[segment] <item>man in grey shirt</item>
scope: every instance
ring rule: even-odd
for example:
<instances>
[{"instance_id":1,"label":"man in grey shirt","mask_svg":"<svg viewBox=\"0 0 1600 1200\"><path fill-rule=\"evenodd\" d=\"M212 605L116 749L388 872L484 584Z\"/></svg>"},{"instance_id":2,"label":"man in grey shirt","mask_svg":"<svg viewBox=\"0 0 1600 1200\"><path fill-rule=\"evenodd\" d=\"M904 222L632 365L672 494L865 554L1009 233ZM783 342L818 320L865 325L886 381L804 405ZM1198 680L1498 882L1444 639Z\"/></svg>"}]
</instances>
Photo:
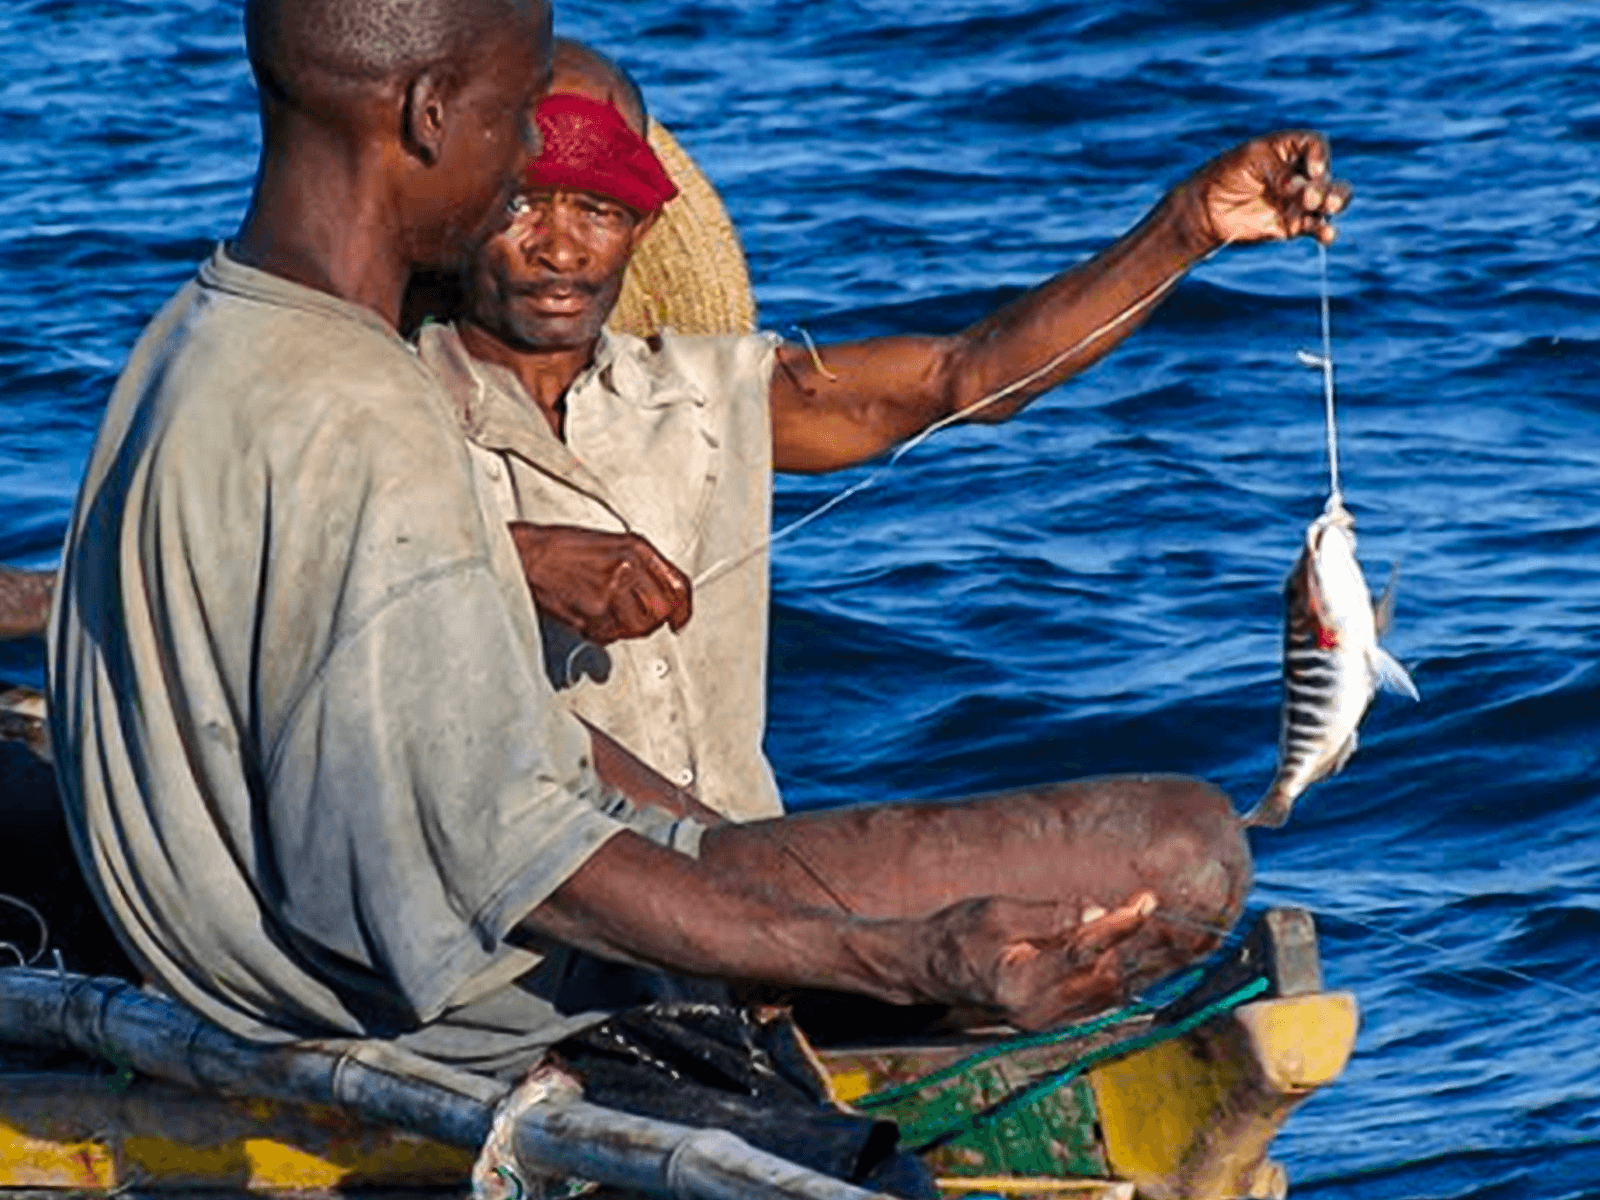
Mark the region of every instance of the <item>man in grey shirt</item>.
<instances>
[{"instance_id":1,"label":"man in grey shirt","mask_svg":"<svg viewBox=\"0 0 1600 1200\"><path fill-rule=\"evenodd\" d=\"M1227 798L1194 780L1143 777L1065 785L960 804L894 806L722 825L557 707L540 666L537 614L485 460L468 453L454 404L394 329L412 270L450 266L503 225L529 149L524 117L548 79L549 11L537 0L250 0L245 21L263 111L264 151L251 208L239 232L150 323L116 384L70 525L51 629L49 701L61 792L80 859L104 909L148 981L231 1031L255 1039L373 1035L468 1069L509 1075L602 1014L556 1007L552 946L690 974L849 990L888 1001L958 1004L1034 1028L1109 1001L1213 948L1250 887L1250 861Z\"/></svg>"}]
</instances>

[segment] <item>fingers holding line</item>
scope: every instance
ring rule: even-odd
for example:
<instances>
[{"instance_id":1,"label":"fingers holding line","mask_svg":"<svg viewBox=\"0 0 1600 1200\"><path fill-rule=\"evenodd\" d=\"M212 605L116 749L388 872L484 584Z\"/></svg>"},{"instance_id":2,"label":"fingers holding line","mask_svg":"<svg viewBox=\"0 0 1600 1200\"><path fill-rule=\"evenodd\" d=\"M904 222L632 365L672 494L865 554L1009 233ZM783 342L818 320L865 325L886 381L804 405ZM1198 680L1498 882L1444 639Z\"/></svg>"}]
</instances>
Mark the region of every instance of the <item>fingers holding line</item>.
<instances>
[{"instance_id":1,"label":"fingers holding line","mask_svg":"<svg viewBox=\"0 0 1600 1200\"><path fill-rule=\"evenodd\" d=\"M1147 919L1156 909L1159 903L1154 893L1142 890L1110 913L1092 906L1083 911L1082 922L1074 932L1071 940L1076 950L1100 953L1126 940L1143 927Z\"/></svg>"},{"instance_id":2,"label":"fingers holding line","mask_svg":"<svg viewBox=\"0 0 1600 1200\"><path fill-rule=\"evenodd\" d=\"M667 620L672 630L677 633L692 616L692 586L688 578L663 556L647 540L636 538L635 546L641 566L647 572L665 600L665 607L659 612L659 618Z\"/></svg>"},{"instance_id":3,"label":"fingers holding line","mask_svg":"<svg viewBox=\"0 0 1600 1200\"><path fill-rule=\"evenodd\" d=\"M1051 930L1038 936L1024 936L1013 941L1004 951L1006 963L1025 961L1044 951L1064 951L1069 955L1087 952L1096 954L1125 940L1140 929L1160 904L1155 894L1148 891L1140 891L1114 910L1109 911L1093 903L1076 909L1068 903L1056 906L1064 911L1064 919ZM1026 954L1018 947L1028 947Z\"/></svg>"},{"instance_id":4,"label":"fingers holding line","mask_svg":"<svg viewBox=\"0 0 1600 1200\"><path fill-rule=\"evenodd\" d=\"M1070 958L1092 954L1092 964L1075 969L1051 991L1048 1002L1037 1007L1034 1027L1047 1028L1073 1012L1124 998L1126 986L1124 967L1119 949L1120 945L1143 928L1160 903L1153 892L1139 892L1110 913L1093 904L1082 911L1080 924L1073 932L1067 948Z\"/></svg>"},{"instance_id":5,"label":"fingers holding line","mask_svg":"<svg viewBox=\"0 0 1600 1200\"><path fill-rule=\"evenodd\" d=\"M1331 156L1327 141L1320 134L1298 132L1290 135L1293 140L1289 146L1288 178L1281 193L1287 206L1284 215L1288 236L1310 234L1324 245L1332 244L1338 233L1329 220L1348 206L1353 190L1349 182L1335 179L1331 171Z\"/></svg>"}]
</instances>

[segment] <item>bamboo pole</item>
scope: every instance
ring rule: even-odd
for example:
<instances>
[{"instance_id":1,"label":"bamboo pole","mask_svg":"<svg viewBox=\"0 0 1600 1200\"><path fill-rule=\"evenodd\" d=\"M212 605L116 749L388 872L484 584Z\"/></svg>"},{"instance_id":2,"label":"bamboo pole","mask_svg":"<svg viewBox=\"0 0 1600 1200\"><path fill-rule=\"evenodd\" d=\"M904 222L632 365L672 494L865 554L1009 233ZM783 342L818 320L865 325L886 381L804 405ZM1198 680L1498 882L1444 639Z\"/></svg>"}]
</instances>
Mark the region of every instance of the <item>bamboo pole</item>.
<instances>
[{"instance_id":1,"label":"bamboo pole","mask_svg":"<svg viewBox=\"0 0 1600 1200\"><path fill-rule=\"evenodd\" d=\"M510 1089L499 1081L446 1068L379 1041L298 1042L273 1045L244 1041L208 1023L173 1001L143 991L126 981L20 968L0 969L0 1042L42 1048L75 1049L146 1074L207 1092L331 1105L355 1111L362 1118L476 1150L489 1134L496 1106ZM878 1195L757 1150L727 1131L700 1129L624 1114L559 1094L518 1114L512 1141L519 1166L529 1175L568 1176L679 1200L869 1200Z\"/></svg>"}]
</instances>

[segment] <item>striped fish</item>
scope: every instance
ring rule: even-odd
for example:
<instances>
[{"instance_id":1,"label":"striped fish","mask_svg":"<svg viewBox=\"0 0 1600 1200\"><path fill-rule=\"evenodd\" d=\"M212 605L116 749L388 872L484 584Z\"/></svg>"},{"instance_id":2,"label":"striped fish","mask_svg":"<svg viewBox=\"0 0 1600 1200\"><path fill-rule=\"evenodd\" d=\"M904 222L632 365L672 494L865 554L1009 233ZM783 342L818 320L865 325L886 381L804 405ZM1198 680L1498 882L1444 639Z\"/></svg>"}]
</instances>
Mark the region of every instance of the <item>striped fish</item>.
<instances>
[{"instance_id":1,"label":"striped fish","mask_svg":"<svg viewBox=\"0 0 1600 1200\"><path fill-rule=\"evenodd\" d=\"M1377 637L1388 628L1393 602L1393 578L1375 610L1355 552L1354 521L1336 494L1307 531L1303 549L1285 584L1287 618L1284 643L1284 692L1277 773L1264 797L1244 819L1246 825L1277 827L1285 822L1297 797L1311 785L1342 769L1357 748L1357 730L1379 686L1419 699L1418 693L1406 670L1377 644Z\"/></svg>"}]
</instances>

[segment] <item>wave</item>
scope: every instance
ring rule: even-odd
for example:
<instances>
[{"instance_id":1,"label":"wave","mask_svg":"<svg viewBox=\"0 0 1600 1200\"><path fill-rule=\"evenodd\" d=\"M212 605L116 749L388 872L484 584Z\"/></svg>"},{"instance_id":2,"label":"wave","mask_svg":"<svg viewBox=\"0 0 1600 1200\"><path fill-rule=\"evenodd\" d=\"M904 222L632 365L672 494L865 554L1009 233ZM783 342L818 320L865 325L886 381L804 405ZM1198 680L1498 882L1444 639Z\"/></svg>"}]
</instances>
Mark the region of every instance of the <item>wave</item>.
<instances>
[{"instance_id":1,"label":"wave","mask_svg":"<svg viewBox=\"0 0 1600 1200\"><path fill-rule=\"evenodd\" d=\"M1405 1163L1325 1175L1295 1183L1295 1195L1336 1195L1345 1200L1425 1200L1486 1200L1513 1195L1520 1200L1572 1200L1593 1195L1592 1180L1600 1176L1600 1138L1568 1142L1453 1150L1423 1156Z\"/></svg>"}]
</instances>

